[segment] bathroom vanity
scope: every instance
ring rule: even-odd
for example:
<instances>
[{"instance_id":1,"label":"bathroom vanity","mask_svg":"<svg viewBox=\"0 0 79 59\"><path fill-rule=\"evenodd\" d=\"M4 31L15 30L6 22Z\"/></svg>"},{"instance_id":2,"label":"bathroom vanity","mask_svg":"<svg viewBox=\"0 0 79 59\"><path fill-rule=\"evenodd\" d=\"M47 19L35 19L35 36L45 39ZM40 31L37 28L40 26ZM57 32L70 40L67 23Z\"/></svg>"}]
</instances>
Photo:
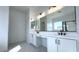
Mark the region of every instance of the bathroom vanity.
<instances>
[{"instance_id":1,"label":"bathroom vanity","mask_svg":"<svg viewBox=\"0 0 79 59\"><path fill-rule=\"evenodd\" d=\"M47 52L76 52L77 50L77 36L76 38L71 36L62 36L56 35L56 32L55 34L49 33L48 34L45 32L40 32L39 34L35 34L31 33L33 34L32 41L31 43L35 46L38 47L42 45L47 48ZM47 34L47 35L46 36L46 34Z\"/></svg>"},{"instance_id":2,"label":"bathroom vanity","mask_svg":"<svg viewBox=\"0 0 79 59\"><path fill-rule=\"evenodd\" d=\"M75 15L76 17L75 11L75 7L73 6L66 6L61 9L53 13L49 14L44 17L43 17L38 20L33 21L35 22L33 26L32 27L34 30L35 28L35 31L29 34L32 34L30 35L31 41L31 42L34 46L38 47L42 45L47 48L47 52L76 52L77 50L77 42L78 38L76 37L79 37L75 35L76 33L76 19Z\"/></svg>"},{"instance_id":3,"label":"bathroom vanity","mask_svg":"<svg viewBox=\"0 0 79 59\"><path fill-rule=\"evenodd\" d=\"M50 52L76 52L77 51L76 46L76 40L75 39L67 38L62 37L64 38L60 37L54 37L56 38L52 37L48 37L47 40L47 51Z\"/></svg>"}]
</instances>

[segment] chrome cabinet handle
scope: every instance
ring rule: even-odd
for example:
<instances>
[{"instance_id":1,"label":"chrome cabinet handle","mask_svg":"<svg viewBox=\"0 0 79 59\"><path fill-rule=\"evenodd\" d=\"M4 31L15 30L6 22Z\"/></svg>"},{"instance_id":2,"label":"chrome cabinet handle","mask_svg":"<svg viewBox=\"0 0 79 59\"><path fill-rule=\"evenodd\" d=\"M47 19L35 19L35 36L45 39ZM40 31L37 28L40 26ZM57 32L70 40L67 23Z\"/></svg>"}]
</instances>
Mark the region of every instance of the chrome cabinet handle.
<instances>
[{"instance_id":1,"label":"chrome cabinet handle","mask_svg":"<svg viewBox=\"0 0 79 59\"><path fill-rule=\"evenodd\" d=\"M58 43L59 46L60 44L60 40L59 39L57 43Z\"/></svg>"}]
</instances>

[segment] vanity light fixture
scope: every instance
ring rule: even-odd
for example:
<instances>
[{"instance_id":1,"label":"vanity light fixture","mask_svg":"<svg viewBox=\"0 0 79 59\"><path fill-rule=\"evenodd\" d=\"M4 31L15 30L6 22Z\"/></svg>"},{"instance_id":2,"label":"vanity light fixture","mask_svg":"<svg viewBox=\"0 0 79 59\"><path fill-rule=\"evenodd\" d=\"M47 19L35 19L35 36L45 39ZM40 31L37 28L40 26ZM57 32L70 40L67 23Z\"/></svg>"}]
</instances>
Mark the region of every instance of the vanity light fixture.
<instances>
[{"instance_id":1,"label":"vanity light fixture","mask_svg":"<svg viewBox=\"0 0 79 59\"><path fill-rule=\"evenodd\" d=\"M39 14L42 15L42 13Z\"/></svg>"},{"instance_id":2,"label":"vanity light fixture","mask_svg":"<svg viewBox=\"0 0 79 59\"><path fill-rule=\"evenodd\" d=\"M37 16L37 19L39 19L45 16L45 12L41 13Z\"/></svg>"},{"instance_id":3,"label":"vanity light fixture","mask_svg":"<svg viewBox=\"0 0 79 59\"><path fill-rule=\"evenodd\" d=\"M30 22L34 21L33 17L32 19L31 17Z\"/></svg>"},{"instance_id":4,"label":"vanity light fixture","mask_svg":"<svg viewBox=\"0 0 79 59\"><path fill-rule=\"evenodd\" d=\"M54 8L57 6L52 6Z\"/></svg>"},{"instance_id":5,"label":"vanity light fixture","mask_svg":"<svg viewBox=\"0 0 79 59\"><path fill-rule=\"evenodd\" d=\"M49 9L57 7L55 6L50 6Z\"/></svg>"}]
</instances>

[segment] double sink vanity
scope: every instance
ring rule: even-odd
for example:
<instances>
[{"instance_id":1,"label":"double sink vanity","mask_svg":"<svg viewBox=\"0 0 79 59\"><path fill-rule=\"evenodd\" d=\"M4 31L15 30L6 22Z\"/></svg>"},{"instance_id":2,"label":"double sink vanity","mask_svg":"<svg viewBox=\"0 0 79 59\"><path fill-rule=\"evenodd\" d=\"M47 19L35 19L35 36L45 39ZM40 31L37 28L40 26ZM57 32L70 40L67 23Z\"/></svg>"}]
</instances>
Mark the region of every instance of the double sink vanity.
<instances>
[{"instance_id":1,"label":"double sink vanity","mask_svg":"<svg viewBox=\"0 0 79 59\"><path fill-rule=\"evenodd\" d=\"M47 48L47 52L76 52L77 50L77 38L75 34L76 32L76 16L75 18L76 14L76 11L74 6L66 6L61 9L45 16L32 22L31 23L31 29L33 30L30 34L30 43L37 47L42 46L46 47Z\"/></svg>"},{"instance_id":2,"label":"double sink vanity","mask_svg":"<svg viewBox=\"0 0 79 59\"><path fill-rule=\"evenodd\" d=\"M29 33L32 34L32 40L34 41L31 42L34 46L39 47L39 46L43 46L47 48L47 52L76 52L77 50L77 38L71 36L71 37L66 36L62 35L63 36L59 35L55 35L58 33L53 34L51 33L46 34L48 33L46 32L47 33L43 32L38 33L40 34L34 33Z\"/></svg>"}]
</instances>

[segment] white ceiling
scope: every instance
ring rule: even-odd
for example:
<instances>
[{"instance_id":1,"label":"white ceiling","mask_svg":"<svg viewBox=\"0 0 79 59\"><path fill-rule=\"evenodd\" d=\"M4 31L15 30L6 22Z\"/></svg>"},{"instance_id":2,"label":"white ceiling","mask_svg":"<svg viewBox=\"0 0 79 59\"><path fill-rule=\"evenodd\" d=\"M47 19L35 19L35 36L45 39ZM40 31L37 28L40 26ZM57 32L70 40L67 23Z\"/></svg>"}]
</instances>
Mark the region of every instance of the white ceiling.
<instances>
[{"instance_id":1,"label":"white ceiling","mask_svg":"<svg viewBox=\"0 0 79 59\"><path fill-rule=\"evenodd\" d=\"M47 6L11 6L11 8L14 8L25 13L27 14L25 15L29 15L28 13L30 9L30 19L31 18L36 19L37 15L39 15L39 13L43 12L49 9L49 7Z\"/></svg>"},{"instance_id":2,"label":"white ceiling","mask_svg":"<svg viewBox=\"0 0 79 59\"><path fill-rule=\"evenodd\" d=\"M19 10L23 12L29 12L29 8L32 12L32 16L30 17L36 16L40 13L45 11L49 9L49 6L11 6L11 8L14 8ZM65 8L61 9L62 13L63 14L68 13L72 11L72 7L70 6L71 7L66 6ZM54 18L56 16L61 14L60 12L59 14L57 13L56 12L55 16L53 14Z\"/></svg>"},{"instance_id":3,"label":"white ceiling","mask_svg":"<svg viewBox=\"0 0 79 59\"><path fill-rule=\"evenodd\" d=\"M13 8L23 12L27 11L28 7L24 6L10 6L10 8Z\"/></svg>"},{"instance_id":4,"label":"white ceiling","mask_svg":"<svg viewBox=\"0 0 79 59\"><path fill-rule=\"evenodd\" d=\"M48 6L11 6L11 8L14 8L24 12L28 12L29 7L33 12L35 12L36 16L37 15L42 12L48 9Z\"/></svg>"},{"instance_id":5,"label":"white ceiling","mask_svg":"<svg viewBox=\"0 0 79 59\"><path fill-rule=\"evenodd\" d=\"M44 11L48 10L49 7L47 6L34 6L30 7L36 14L37 15L40 13L44 12Z\"/></svg>"}]
</instances>

